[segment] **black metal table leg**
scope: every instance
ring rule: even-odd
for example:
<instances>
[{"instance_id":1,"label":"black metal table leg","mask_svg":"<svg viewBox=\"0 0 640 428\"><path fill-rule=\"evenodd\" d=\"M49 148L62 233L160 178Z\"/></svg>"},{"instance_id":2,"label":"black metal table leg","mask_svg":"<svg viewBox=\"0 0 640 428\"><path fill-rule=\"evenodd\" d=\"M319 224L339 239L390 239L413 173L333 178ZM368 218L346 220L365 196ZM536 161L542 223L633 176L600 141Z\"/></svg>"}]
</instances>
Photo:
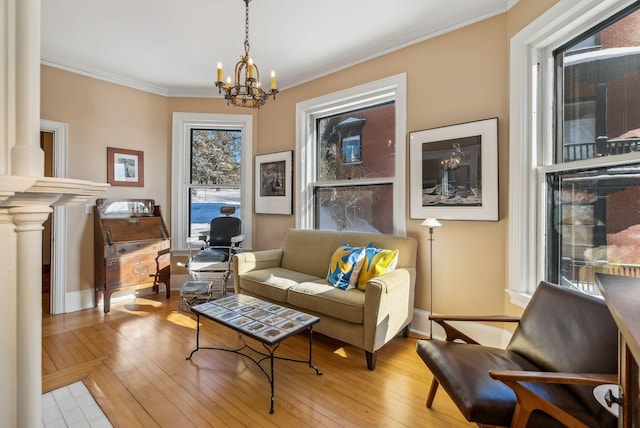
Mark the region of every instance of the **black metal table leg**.
<instances>
[{"instance_id":1,"label":"black metal table leg","mask_svg":"<svg viewBox=\"0 0 640 428\"><path fill-rule=\"evenodd\" d=\"M313 365L312 360L312 341L313 329L311 325L309 328L309 359L308 364L309 362L309 367L314 369L315 370L317 375L322 375L317 366Z\"/></svg>"},{"instance_id":2,"label":"black metal table leg","mask_svg":"<svg viewBox=\"0 0 640 428\"><path fill-rule=\"evenodd\" d=\"M191 360L192 357L194 353L200 349L199 344L200 321L200 314L196 314L196 324L197 322L196 331L196 348L192 351L191 352L187 358L186 356L186 360Z\"/></svg>"}]
</instances>

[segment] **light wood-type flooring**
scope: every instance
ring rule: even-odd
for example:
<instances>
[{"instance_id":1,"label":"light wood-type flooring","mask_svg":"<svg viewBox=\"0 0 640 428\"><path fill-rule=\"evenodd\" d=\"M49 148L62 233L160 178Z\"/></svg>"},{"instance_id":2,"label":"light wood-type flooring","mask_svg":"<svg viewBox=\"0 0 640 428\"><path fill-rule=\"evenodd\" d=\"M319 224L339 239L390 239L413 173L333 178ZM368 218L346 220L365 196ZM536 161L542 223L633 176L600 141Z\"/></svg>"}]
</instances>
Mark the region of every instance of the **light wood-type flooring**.
<instances>
[{"instance_id":1,"label":"light wood-type flooring","mask_svg":"<svg viewBox=\"0 0 640 428\"><path fill-rule=\"evenodd\" d=\"M376 371L367 370L363 351L318 334L313 335L313 361L324 375L318 376L306 364L281 361L275 362L275 413L269 415L270 391L267 379L254 363L238 355L222 351L199 350L190 362L184 358L195 348L196 326L195 316L185 314L177 309L180 296L175 292L170 300L164 299L163 293L111 305L111 313L106 315L98 308L61 315L43 315L42 369L44 393L80 380L85 383L114 427L330 427L449 427L476 426L465 421L444 391L438 391L432 410L425 407L425 399L432 376L415 351L417 337L413 334L408 338L397 337L379 351ZM201 346L233 347L240 343L236 333L212 321L201 319ZM308 350L308 335L300 334L283 341L275 354L305 360Z\"/></svg>"}]
</instances>

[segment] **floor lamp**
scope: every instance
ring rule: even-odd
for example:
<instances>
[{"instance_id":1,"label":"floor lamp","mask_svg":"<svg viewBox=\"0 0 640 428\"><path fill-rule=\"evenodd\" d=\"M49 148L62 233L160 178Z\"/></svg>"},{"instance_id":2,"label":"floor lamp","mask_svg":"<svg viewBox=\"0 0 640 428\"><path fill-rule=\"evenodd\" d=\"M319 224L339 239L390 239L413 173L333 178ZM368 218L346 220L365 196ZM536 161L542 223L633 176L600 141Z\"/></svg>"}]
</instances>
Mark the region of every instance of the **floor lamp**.
<instances>
[{"instance_id":1,"label":"floor lamp","mask_svg":"<svg viewBox=\"0 0 640 428\"><path fill-rule=\"evenodd\" d=\"M434 218L426 218L420 225L429 228L430 263L429 267L430 271L430 315L433 315L433 240L433 236L434 228L443 226L438 220ZM429 339L433 339L433 334L432 327L433 321L429 319Z\"/></svg>"}]
</instances>

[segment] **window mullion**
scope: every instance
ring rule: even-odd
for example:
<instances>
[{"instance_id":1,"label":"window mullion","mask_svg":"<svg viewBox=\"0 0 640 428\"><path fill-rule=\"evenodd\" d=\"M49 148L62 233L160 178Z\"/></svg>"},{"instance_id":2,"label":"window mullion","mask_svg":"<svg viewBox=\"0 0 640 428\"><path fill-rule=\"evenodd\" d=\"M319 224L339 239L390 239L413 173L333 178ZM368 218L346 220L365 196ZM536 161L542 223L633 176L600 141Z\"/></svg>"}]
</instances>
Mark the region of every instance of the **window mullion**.
<instances>
[{"instance_id":1,"label":"window mullion","mask_svg":"<svg viewBox=\"0 0 640 428\"><path fill-rule=\"evenodd\" d=\"M309 183L310 186L318 188L327 187L343 187L364 185L387 184L394 184L394 177L379 177L381 178L369 179L364 179L366 178L358 179L345 180L323 181L317 181Z\"/></svg>"}]
</instances>

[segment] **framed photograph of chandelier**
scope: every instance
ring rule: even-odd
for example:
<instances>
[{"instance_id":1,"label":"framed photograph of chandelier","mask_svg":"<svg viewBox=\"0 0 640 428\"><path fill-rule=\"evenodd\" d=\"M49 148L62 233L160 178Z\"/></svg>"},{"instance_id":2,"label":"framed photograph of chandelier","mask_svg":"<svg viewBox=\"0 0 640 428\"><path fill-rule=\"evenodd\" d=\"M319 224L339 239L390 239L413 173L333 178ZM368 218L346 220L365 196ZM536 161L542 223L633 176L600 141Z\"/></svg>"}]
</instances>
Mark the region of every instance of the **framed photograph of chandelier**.
<instances>
[{"instance_id":1,"label":"framed photograph of chandelier","mask_svg":"<svg viewBox=\"0 0 640 428\"><path fill-rule=\"evenodd\" d=\"M280 152L255 156L255 212L259 214L278 214L291 215L293 210L293 204L292 193L293 189L292 182L292 171L293 151Z\"/></svg>"},{"instance_id":2,"label":"framed photograph of chandelier","mask_svg":"<svg viewBox=\"0 0 640 428\"><path fill-rule=\"evenodd\" d=\"M482 120L411 132L410 137L410 217L414 219L437 218L441 220L473 220L498 221L498 118Z\"/></svg>"}]
</instances>

